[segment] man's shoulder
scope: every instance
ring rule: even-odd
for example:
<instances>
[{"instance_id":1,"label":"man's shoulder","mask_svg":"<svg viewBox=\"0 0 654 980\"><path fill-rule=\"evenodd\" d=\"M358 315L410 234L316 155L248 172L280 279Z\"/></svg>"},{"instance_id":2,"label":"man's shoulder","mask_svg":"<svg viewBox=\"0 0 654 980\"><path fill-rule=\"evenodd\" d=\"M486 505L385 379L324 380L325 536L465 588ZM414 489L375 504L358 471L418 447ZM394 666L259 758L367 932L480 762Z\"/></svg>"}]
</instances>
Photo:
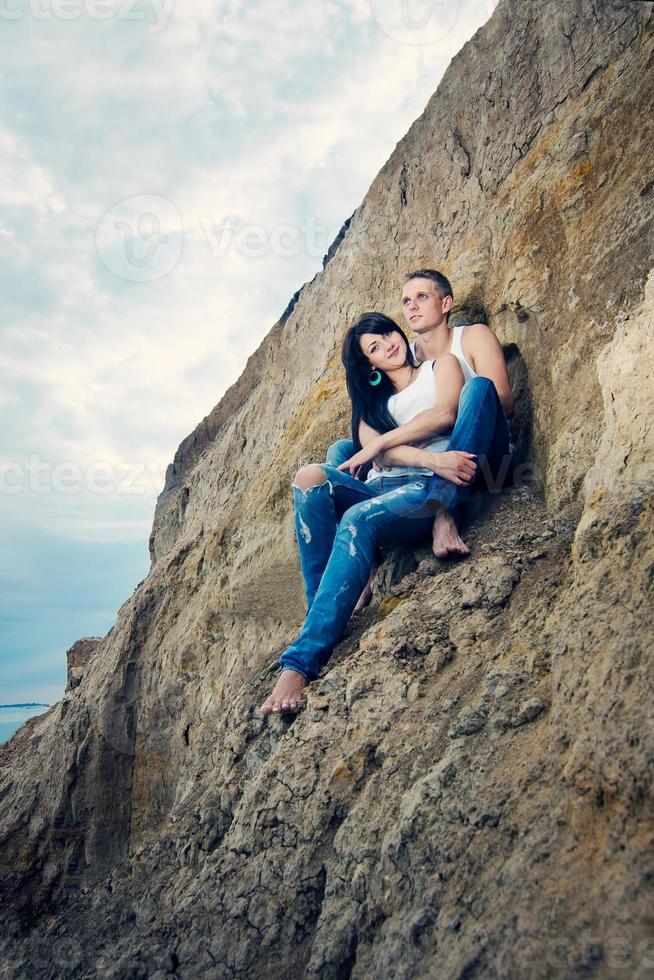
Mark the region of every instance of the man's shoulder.
<instances>
[{"instance_id":1,"label":"man's shoulder","mask_svg":"<svg viewBox=\"0 0 654 980\"><path fill-rule=\"evenodd\" d=\"M466 325L465 326L465 331L463 335L465 339L466 344L470 344L475 345L491 339L497 339L492 329L486 324L480 322Z\"/></svg>"},{"instance_id":2,"label":"man's shoulder","mask_svg":"<svg viewBox=\"0 0 654 980\"><path fill-rule=\"evenodd\" d=\"M481 322L476 322L478 323L464 324L459 325L464 328L466 333L471 335L476 333L482 335L482 334L493 333L492 329L486 324Z\"/></svg>"}]
</instances>

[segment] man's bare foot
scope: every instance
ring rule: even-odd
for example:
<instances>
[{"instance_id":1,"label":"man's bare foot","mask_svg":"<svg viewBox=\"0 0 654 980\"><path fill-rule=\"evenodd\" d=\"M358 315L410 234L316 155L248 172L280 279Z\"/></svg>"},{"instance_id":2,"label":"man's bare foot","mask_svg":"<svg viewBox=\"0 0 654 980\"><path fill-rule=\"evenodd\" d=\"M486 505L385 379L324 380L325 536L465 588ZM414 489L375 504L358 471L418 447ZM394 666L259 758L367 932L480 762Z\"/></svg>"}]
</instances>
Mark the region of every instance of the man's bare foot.
<instances>
[{"instance_id":1,"label":"man's bare foot","mask_svg":"<svg viewBox=\"0 0 654 980\"><path fill-rule=\"evenodd\" d=\"M432 537L432 547L434 555L439 558L446 558L452 556L466 556L470 554L469 549L459 535L457 526L451 513L441 508L436 515L433 526Z\"/></svg>"},{"instance_id":2,"label":"man's bare foot","mask_svg":"<svg viewBox=\"0 0 654 980\"><path fill-rule=\"evenodd\" d=\"M306 679L298 672L291 669L285 669L281 673L271 694L260 708L261 714L265 716L271 713L296 713L301 700L302 692L306 686Z\"/></svg>"}]
</instances>

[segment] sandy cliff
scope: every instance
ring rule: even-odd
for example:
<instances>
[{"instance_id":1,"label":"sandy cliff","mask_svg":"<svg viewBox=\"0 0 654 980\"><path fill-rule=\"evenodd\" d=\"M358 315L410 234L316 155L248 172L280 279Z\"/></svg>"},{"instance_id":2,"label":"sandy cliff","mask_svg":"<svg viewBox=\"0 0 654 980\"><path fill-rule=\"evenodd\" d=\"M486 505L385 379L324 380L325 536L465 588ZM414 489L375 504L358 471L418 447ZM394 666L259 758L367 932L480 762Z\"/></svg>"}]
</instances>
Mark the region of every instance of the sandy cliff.
<instances>
[{"instance_id":1,"label":"sandy cliff","mask_svg":"<svg viewBox=\"0 0 654 980\"><path fill-rule=\"evenodd\" d=\"M650 976L654 968L652 772L652 493L653 313L654 10L650 2L502 0L491 20L454 60L435 95L375 180L328 263L251 357L241 378L179 448L158 501L151 538L152 567L55 708L28 722L0 752L0 824L4 968L8 976L135 977L515 977ZM304 607L292 535L290 479L299 462L321 458L327 443L347 430L347 408L338 354L343 329L360 310L377 307L395 314L401 272L435 263L451 276L459 298L482 304L507 350L521 394L519 433L536 481L485 502L471 527L472 560L445 568L425 553L390 557L381 572L374 607L356 620L298 719L263 720L252 711L271 683L269 665L300 624Z\"/></svg>"}]
</instances>

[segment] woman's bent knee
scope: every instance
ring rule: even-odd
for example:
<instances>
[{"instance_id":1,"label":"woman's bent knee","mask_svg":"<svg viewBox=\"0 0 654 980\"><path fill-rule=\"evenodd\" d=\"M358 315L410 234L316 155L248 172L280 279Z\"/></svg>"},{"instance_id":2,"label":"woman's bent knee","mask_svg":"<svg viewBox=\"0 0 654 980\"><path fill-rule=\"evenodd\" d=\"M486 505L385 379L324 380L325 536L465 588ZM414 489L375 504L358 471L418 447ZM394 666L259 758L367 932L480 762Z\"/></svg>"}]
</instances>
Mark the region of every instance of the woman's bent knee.
<instances>
[{"instance_id":1,"label":"woman's bent knee","mask_svg":"<svg viewBox=\"0 0 654 980\"><path fill-rule=\"evenodd\" d=\"M346 439L342 439L334 442L328 447L325 458L328 465L337 467L346 461L355 454L356 448L351 440Z\"/></svg>"},{"instance_id":2,"label":"woman's bent knee","mask_svg":"<svg viewBox=\"0 0 654 980\"><path fill-rule=\"evenodd\" d=\"M300 468L297 472L293 481L293 485L304 491L326 482L327 478L321 466L317 464L310 464Z\"/></svg>"}]
</instances>

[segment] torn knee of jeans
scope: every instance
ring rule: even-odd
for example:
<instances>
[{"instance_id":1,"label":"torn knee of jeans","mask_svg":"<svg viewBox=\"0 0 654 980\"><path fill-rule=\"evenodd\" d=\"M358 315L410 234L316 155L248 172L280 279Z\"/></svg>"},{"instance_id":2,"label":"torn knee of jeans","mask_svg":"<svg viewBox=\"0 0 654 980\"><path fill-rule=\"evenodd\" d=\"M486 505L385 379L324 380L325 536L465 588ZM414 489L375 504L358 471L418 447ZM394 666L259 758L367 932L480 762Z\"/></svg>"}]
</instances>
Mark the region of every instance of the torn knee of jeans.
<instances>
[{"instance_id":1,"label":"torn knee of jeans","mask_svg":"<svg viewBox=\"0 0 654 980\"><path fill-rule=\"evenodd\" d=\"M314 484L305 489L293 482L291 486L293 490L297 490L303 497L305 499L314 491L318 490L327 485L330 496L333 496L333 487L331 481L327 478L319 483Z\"/></svg>"}]
</instances>

